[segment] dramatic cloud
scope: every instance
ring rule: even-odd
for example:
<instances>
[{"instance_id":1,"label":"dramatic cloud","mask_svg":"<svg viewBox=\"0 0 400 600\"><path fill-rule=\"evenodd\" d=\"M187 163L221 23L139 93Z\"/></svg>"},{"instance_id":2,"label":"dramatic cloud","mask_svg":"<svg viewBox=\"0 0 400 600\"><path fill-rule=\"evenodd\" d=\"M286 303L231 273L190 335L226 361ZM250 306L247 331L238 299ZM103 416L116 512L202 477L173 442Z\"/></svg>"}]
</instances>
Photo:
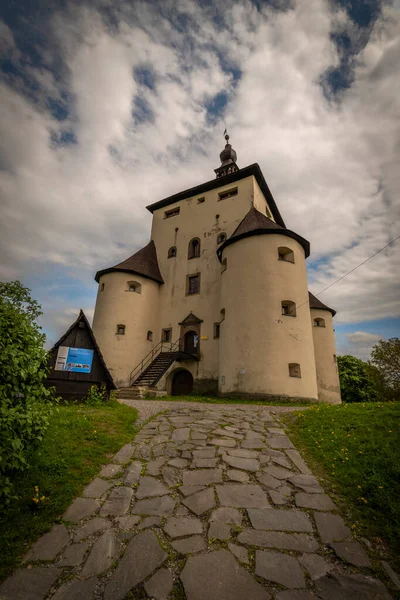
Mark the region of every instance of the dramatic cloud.
<instances>
[{"instance_id":1,"label":"dramatic cloud","mask_svg":"<svg viewBox=\"0 0 400 600\"><path fill-rule=\"evenodd\" d=\"M355 356L365 361L369 360L372 347L383 337L378 335L360 331L345 334L345 342L338 345L338 353L343 355L348 354Z\"/></svg>"},{"instance_id":2,"label":"dramatic cloud","mask_svg":"<svg viewBox=\"0 0 400 600\"><path fill-rule=\"evenodd\" d=\"M258 161L288 226L310 240L312 251L309 268L310 286L315 294L346 273L398 235L399 188L400 96L396 91L400 53L400 12L386 5L378 19L367 28L359 28L346 13L320 0L306 0L274 7L244 0L222 2L219 8L184 0L179 2L131 2L70 5L67 10L55 9L41 26L41 44L35 45L35 58L24 56L16 35L3 23L0 27L0 50L10 64L0 84L0 190L3 216L0 226L1 277L27 279L46 308L46 325L60 332L74 310L93 307L95 287L92 278L95 271L126 257L146 242L150 232L150 216L144 205L212 178L222 146L222 131L227 123L240 167ZM320 296L338 310L337 322L359 322L399 315L399 242ZM343 49L334 40L342 35L350 39L345 87L333 91L328 74L344 65Z\"/></svg>"}]
</instances>

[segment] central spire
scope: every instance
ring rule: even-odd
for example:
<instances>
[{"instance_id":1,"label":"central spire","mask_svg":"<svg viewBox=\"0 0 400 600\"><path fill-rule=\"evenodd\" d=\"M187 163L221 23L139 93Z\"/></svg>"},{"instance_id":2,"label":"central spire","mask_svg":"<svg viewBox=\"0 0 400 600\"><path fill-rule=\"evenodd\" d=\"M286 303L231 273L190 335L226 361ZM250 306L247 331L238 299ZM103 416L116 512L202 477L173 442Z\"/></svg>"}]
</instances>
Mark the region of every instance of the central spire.
<instances>
[{"instance_id":1,"label":"central spire","mask_svg":"<svg viewBox=\"0 0 400 600\"><path fill-rule=\"evenodd\" d=\"M224 135L226 142L224 150L220 154L221 166L215 170L216 176L218 178L230 174L239 170L239 169L236 163L237 155L235 151L229 143L229 136L225 128Z\"/></svg>"}]
</instances>

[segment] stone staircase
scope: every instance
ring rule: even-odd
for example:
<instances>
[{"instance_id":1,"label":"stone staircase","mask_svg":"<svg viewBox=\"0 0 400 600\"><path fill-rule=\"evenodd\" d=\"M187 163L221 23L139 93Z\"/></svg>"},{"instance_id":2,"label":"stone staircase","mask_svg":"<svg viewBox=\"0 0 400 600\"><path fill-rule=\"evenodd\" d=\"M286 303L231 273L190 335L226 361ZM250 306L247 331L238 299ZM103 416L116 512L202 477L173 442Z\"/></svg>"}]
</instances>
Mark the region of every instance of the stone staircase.
<instances>
[{"instance_id":1,"label":"stone staircase","mask_svg":"<svg viewBox=\"0 0 400 600\"><path fill-rule=\"evenodd\" d=\"M117 391L117 399L137 399L144 398L146 395L155 396L153 397L166 395L166 392L160 392L154 387L166 371L176 358L177 352L160 352L156 357L149 365L139 376L130 387L119 388Z\"/></svg>"}]
</instances>

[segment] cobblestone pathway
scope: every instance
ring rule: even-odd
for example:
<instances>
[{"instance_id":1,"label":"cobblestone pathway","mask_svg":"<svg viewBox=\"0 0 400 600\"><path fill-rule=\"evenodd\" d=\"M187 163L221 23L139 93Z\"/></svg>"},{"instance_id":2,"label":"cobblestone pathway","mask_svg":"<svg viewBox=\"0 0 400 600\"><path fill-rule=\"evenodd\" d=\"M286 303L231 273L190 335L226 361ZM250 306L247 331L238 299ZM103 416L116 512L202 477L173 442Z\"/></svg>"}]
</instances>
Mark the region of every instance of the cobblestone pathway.
<instances>
[{"instance_id":1,"label":"cobblestone pathway","mask_svg":"<svg viewBox=\"0 0 400 600\"><path fill-rule=\"evenodd\" d=\"M248 406L192 406L171 408L145 425L131 445L126 445L89 485L64 514L64 524L58 524L32 546L25 560L26 566L19 570L0 587L0 600L76 600L102 599L111 600L151 598L157 600L313 600L385 600L390 598L385 586L372 576L371 562L362 546L352 539L351 533L337 513L335 505L319 484L286 435L272 407Z\"/></svg>"}]
</instances>

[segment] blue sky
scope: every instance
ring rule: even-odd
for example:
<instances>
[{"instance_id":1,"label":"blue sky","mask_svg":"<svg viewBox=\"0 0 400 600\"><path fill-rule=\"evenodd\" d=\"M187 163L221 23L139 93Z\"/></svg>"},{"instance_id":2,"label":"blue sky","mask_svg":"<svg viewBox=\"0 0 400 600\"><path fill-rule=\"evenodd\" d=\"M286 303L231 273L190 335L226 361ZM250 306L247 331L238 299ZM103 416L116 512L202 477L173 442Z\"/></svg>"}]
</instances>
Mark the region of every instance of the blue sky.
<instances>
[{"instance_id":1,"label":"blue sky","mask_svg":"<svg viewBox=\"0 0 400 600\"><path fill-rule=\"evenodd\" d=\"M38 0L27 3L5 3L0 9L0 193L3 217L0 226L1 279L22 279L44 307L42 322L50 346L70 324L81 307L91 318L96 294L95 272L128 256L149 241L150 215L144 207L170 194L211 179L222 147L222 133L227 123L240 168L258 161L288 226L310 240L309 278L311 291L318 293L398 235L400 110L397 69L400 59L400 6L397 2L341 2L275 0L267 3L260 0L121 2L94 1L45 3ZM349 352L366 359L376 340L400 335L399 284L399 241L320 296L321 300L337 309L336 326L338 353Z\"/></svg>"}]
</instances>

